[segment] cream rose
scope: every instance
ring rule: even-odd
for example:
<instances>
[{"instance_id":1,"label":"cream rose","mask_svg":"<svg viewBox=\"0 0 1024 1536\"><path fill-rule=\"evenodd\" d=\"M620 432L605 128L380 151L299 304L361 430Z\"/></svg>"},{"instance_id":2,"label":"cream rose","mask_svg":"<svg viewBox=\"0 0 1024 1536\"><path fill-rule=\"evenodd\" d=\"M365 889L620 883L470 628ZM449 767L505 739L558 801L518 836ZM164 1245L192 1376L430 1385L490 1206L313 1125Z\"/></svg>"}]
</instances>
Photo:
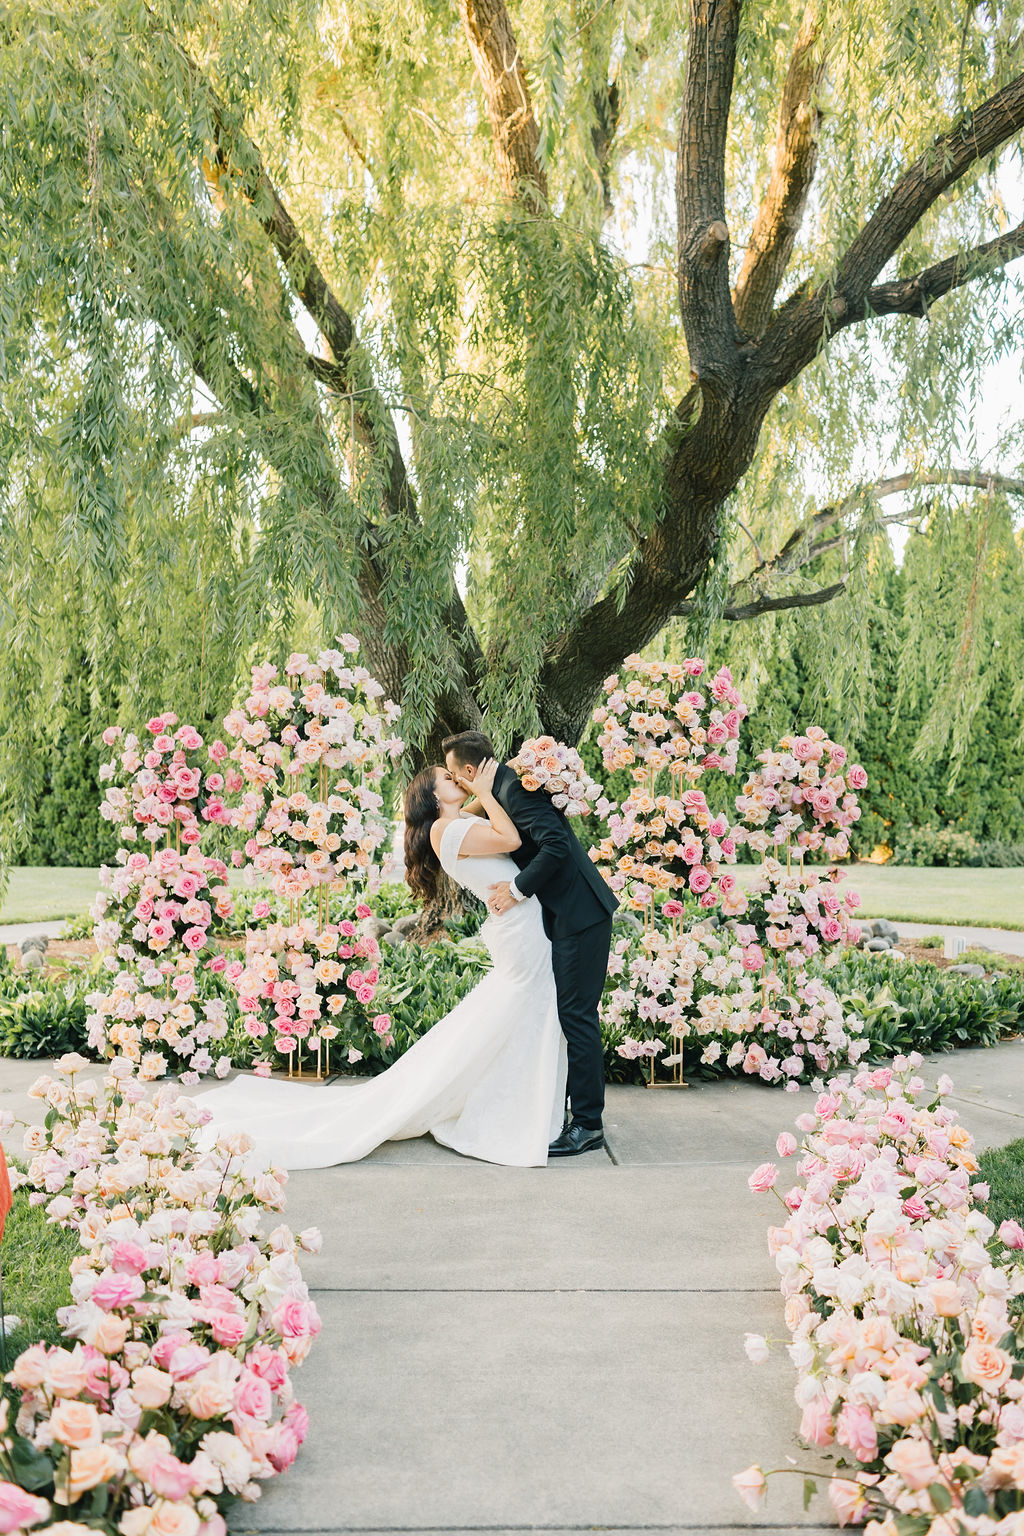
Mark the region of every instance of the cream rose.
<instances>
[{"instance_id":1,"label":"cream rose","mask_svg":"<svg viewBox=\"0 0 1024 1536\"><path fill-rule=\"evenodd\" d=\"M169 1400L174 1383L172 1377L167 1373L147 1364L134 1372L132 1383L132 1394L141 1407L149 1409L162 1406Z\"/></svg>"},{"instance_id":2,"label":"cream rose","mask_svg":"<svg viewBox=\"0 0 1024 1536\"><path fill-rule=\"evenodd\" d=\"M964 1299L959 1289L951 1280L937 1280L927 1287L927 1294L937 1315L947 1317L956 1317L964 1310Z\"/></svg>"},{"instance_id":3,"label":"cream rose","mask_svg":"<svg viewBox=\"0 0 1024 1536\"><path fill-rule=\"evenodd\" d=\"M194 1507L190 1504L168 1500L160 1500L154 1507L152 1520L148 1528L148 1536L196 1536L201 1524L200 1519Z\"/></svg>"}]
</instances>

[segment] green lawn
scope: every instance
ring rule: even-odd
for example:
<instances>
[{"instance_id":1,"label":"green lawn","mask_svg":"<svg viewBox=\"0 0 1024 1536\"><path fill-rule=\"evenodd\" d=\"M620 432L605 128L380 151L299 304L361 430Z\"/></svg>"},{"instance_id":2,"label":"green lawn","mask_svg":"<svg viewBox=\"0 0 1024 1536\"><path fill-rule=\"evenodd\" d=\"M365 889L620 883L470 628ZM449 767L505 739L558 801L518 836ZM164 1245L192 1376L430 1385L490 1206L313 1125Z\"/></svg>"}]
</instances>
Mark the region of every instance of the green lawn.
<instances>
[{"instance_id":1,"label":"green lawn","mask_svg":"<svg viewBox=\"0 0 1024 1536\"><path fill-rule=\"evenodd\" d=\"M1024 930L1024 868L1005 869L890 866L863 863L846 865L848 884L862 895L864 917ZM753 878L753 866L738 866L740 879Z\"/></svg>"},{"instance_id":2,"label":"green lawn","mask_svg":"<svg viewBox=\"0 0 1024 1536\"><path fill-rule=\"evenodd\" d=\"M27 1188L15 1192L13 1209L8 1216L3 1239L3 1309L5 1314L20 1317L21 1327L7 1340L11 1362L19 1351L41 1337L55 1343L62 1337L55 1316L57 1308L71 1303L69 1262L81 1249L77 1234L62 1229L48 1222L43 1207L29 1207Z\"/></svg>"},{"instance_id":3,"label":"green lawn","mask_svg":"<svg viewBox=\"0 0 1024 1536\"><path fill-rule=\"evenodd\" d=\"M44 867L17 867L10 870L6 890L0 902L0 924L56 920L84 913L90 905L99 887L97 870L93 868L73 867L52 868Z\"/></svg>"},{"instance_id":4,"label":"green lawn","mask_svg":"<svg viewBox=\"0 0 1024 1536\"><path fill-rule=\"evenodd\" d=\"M1024 869L928 868L858 864L848 866L848 881L863 896L865 916L900 920L987 926L1024 930ZM49 920L76 915L87 910L98 887L97 871L85 868L18 867L10 871L8 889L0 905L0 923ZM753 866L737 866L740 879L753 878Z\"/></svg>"},{"instance_id":5,"label":"green lawn","mask_svg":"<svg viewBox=\"0 0 1024 1536\"><path fill-rule=\"evenodd\" d=\"M1024 1141L1019 1139L1005 1146L984 1151L980 1157L980 1177L990 1184L991 1193L987 1206L987 1214L997 1225L1008 1218L1024 1223Z\"/></svg>"}]
</instances>

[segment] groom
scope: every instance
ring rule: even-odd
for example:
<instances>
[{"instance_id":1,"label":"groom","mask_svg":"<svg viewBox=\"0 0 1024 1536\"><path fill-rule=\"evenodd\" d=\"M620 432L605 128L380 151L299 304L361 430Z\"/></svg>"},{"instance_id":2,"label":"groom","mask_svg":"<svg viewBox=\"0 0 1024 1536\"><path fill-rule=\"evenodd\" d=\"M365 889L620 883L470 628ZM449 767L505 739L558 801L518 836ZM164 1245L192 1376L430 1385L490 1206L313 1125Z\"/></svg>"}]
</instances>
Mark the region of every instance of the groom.
<instances>
[{"instance_id":1,"label":"groom","mask_svg":"<svg viewBox=\"0 0 1024 1536\"><path fill-rule=\"evenodd\" d=\"M522 838L521 847L511 855L521 871L513 880L492 886L488 906L492 913L502 913L524 898L535 894L542 906L544 927L550 941L560 1023L567 1042L567 1089L573 1117L549 1148L549 1156L571 1156L603 1147L604 1070L598 1007L607 971L612 922L617 900L586 854L564 816L545 791L528 791L507 764L499 765L492 792L512 820ZM481 763L497 756L488 736L471 731L448 737L443 743L447 770L458 781L470 786Z\"/></svg>"}]
</instances>

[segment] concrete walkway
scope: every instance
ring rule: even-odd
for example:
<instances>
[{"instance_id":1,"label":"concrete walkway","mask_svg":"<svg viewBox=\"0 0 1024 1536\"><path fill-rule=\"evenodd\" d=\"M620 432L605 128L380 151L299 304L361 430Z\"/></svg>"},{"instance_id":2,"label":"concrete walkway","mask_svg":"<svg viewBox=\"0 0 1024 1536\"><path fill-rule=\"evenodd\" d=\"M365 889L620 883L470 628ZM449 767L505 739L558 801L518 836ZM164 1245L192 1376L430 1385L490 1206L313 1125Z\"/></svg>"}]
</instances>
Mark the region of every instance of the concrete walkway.
<instances>
[{"instance_id":1,"label":"concrete walkway","mask_svg":"<svg viewBox=\"0 0 1024 1536\"><path fill-rule=\"evenodd\" d=\"M324 1230L324 1251L304 1266L324 1322L322 1338L295 1380L312 1425L299 1465L255 1505L236 1505L232 1530L271 1536L450 1536L538 1531L558 1536L594 1529L673 1536L699 1532L771 1531L780 1536L817 1536L833 1526L823 1497L802 1512L800 1477L772 1479L766 1509L753 1516L732 1493L731 1475L756 1460L766 1467L815 1464L796 1443L793 1369L781 1347L761 1368L748 1364L741 1345L744 1330L784 1336L776 1276L764 1244L775 1201L750 1195L745 1179L808 1099L751 1082L722 1082L680 1091L611 1087L606 1118L609 1151L535 1170L503 1169L464 1160L428 1140L387 1144L360 1164L291 1175L286 1218L296 1230L314 1223ZM1024 1046L1023 1042L934 1058L931 1068L954 1076L961 1115L983 1148L1024 1136ZM40 1107L23 1092L45 1063L0 1062L0 1103L38 1120Z\"/></svg>"},{"instance_id":2,"label":"concrete walkway","mask_svg":"<svg viewBox=\"0 0 1024 1536\"><path fill-rule=\"evenodd\" d=\"M895 923L901 938L914 939L927 935L940 934L944 937L962 937L968 947L980 945L999 953L1024 956L1024 931L996 928L932 924L899 920Z\"/></svg>"}]
</instances>

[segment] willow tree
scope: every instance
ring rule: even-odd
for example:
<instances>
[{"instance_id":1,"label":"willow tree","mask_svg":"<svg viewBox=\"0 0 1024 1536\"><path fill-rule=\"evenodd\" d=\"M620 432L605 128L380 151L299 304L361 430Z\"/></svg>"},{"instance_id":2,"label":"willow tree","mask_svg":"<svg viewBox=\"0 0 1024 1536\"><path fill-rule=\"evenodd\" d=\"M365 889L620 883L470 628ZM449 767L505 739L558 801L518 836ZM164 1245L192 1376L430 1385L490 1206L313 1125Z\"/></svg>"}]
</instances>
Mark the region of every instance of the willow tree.
<instances>
[{"instance_id":1,"label":"willow tree","mask_svg":"<svg viewBox=\"0 0 1024 1536\"><path fill-rule=\"evenodd\" d=\"M419 752L435 753L440 734L488 722L503 740L538 726L577 739L605 675L682 612L699 621L839 598L849 573L807 590L793 550L811 550L818 502L842 509L832 522L853 562L877 504L851 495L875 456L917 479L976 474L968 424L973 379L1013 338L1011 263L1024 249L1001 200L1024 121L1021 0L953 6L949 0L693 0L678 9L644 0L401 0L226 0L214 7L191 0L0 0L5 125L0 140L2 542L8 572L6 632L22 635L46 582L32 573L56 562L89 592L98 688L161 695L161 677L136 675L137 613L158 629L167 565L188 568L196 616L233 640L240 667L299 601L316 603L326 633L355 629ZM19 654L20 688L53 668ZM62 648L60 625L36 624L40 647ZM181 668L201 669L196 617ZM1020 445L1009 443L999 472L1019 476ZM5 688L4 712L25 707Z\"/></svg>"}]
</instances>

